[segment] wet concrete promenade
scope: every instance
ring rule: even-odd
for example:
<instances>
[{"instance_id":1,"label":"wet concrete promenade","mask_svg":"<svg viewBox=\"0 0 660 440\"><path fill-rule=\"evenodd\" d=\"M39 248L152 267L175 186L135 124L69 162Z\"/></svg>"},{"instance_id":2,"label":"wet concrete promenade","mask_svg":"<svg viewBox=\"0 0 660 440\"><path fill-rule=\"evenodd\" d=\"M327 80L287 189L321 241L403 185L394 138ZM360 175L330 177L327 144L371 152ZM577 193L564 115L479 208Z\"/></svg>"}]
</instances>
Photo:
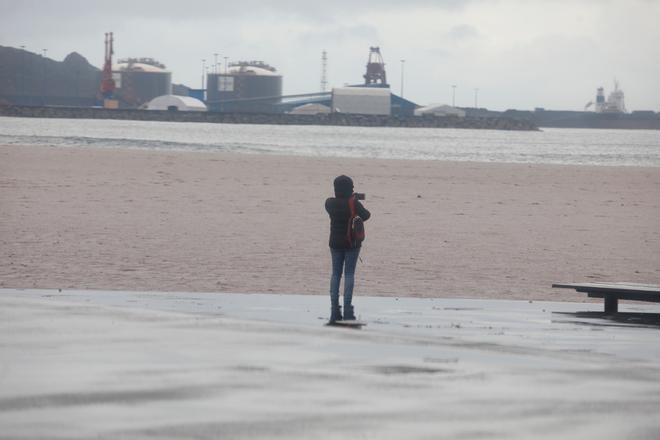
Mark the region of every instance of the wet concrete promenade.
<instances>
[{"instance_id":1,"label":"wet concrete promenade","mask_svg":"<svg viewBox=\"0 0 660 440\"><path fill-rule=\"evenodd\" d=\"M660 312L660 307L638 303L621 304L623 312L646 313L622 322L601 319L602 304L478 300L357 297L356 311L368 325L362 331L324 327L328 298L316 296L33 290L1 289L0 294L0 438L68 438L325 439L345 437L370 439L483 438L660 439L660 329L651 318Z\"/></svg>"}]
</instances>

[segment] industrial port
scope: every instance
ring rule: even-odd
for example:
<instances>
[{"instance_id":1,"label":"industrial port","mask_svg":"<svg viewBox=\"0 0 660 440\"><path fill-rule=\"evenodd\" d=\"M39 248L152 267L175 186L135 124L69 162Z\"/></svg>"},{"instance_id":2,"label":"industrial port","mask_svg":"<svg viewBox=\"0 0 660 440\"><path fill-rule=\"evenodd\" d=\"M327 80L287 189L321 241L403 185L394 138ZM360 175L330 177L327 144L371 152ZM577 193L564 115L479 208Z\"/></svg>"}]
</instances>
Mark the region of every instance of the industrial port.
<instances>
[{"instance_id":1,"label":"industrial port","mask_svg":"<svg viewBox=\"0 0 660 440\"><path fill-rule=\"evenodd\" d=\"M457 107L450 105L420 105L394 93L387 80L384 57L379 47L369 47L366 66L356 66L356 79L362 69L362 80L328 90L326 73L327 53L323 51L320 58L321 74L319 90L293 95L283 95L284 74L262 60L224 62L224 66L216 61L211 70L203 69L201 89L172 83L173 73L161 62L150 57L114 57L114 34L105 33L105 53L102 69L98 69L77 53L71 53L61 62L21 49L0 46L0 108L23 107L102 108L108 110L122 110L223 113L274 115L324 115L333 114L387 117L401 119L432 118L448 118L453 120L504 119L524 120L541 127L627 128L660 129L660 114L652 111L627 111L623 92L617 80L606 99L604 86L596 87L594 99L586 104L583 111L556 111L537 108L533 111L508 110L501 112L476 107ZM400 125L419 126L424 124L410 123ZM13 114L25 114L24 109Z\"/></svg>"}]
</instances>

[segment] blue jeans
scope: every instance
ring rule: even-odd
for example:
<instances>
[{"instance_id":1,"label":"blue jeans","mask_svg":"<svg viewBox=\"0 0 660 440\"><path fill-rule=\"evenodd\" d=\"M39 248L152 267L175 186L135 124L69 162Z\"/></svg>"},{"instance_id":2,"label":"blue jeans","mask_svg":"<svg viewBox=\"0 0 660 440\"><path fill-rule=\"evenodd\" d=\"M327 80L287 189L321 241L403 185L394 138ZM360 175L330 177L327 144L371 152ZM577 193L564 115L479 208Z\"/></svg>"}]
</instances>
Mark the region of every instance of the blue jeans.
<instances>
[{"instance_id":1,"label":"blue jeans","mask_svg":"<svg viewBox=\"0 0 660 440\"><path fill-rule=\"evenodd\" d=\"M344 308L351 305L354 285L354 276L359 255L360 248L348 249L335 249L331 248L332 264L332 273L330 287L331 304L334 306L339 306L339 289L342 273L344 274Z\"/></svg>"}]
</instances>

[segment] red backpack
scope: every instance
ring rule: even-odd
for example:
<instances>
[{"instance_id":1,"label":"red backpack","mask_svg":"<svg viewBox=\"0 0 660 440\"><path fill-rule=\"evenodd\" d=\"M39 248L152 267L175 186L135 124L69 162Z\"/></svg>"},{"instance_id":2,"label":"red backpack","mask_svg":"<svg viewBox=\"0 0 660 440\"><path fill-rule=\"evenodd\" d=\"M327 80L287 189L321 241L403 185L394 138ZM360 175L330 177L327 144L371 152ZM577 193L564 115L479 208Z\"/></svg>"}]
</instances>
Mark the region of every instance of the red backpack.
<instances>
[{"instance_id":1,"label":"red backpack","mask_svg":"<svg viewBox=\"0 0 660 440\"><path fill-rule=\"evenodd\" d=\"M356 213L355 206L355 196L351 196L348 200L349 207L350 211L350 215L348 223L347 238L348 243L351 248L357 248L361 242L364 241L366 234L365 235L364 220Z\"/></svg>"}]
</instances>

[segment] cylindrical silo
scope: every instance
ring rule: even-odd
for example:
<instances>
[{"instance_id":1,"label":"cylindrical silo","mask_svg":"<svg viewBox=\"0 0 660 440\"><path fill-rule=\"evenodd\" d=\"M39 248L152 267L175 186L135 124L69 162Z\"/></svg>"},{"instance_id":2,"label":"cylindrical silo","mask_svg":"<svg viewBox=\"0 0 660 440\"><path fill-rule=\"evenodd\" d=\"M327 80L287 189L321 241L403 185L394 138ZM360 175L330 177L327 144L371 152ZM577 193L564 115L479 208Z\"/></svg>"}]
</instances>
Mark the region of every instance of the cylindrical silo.
<instances>
[{"instance_id":1,"label":"cylindrical silo","mask_svg":"<svg viewBox=\"0 0 660 440\"><path fill-rule=\"evenodd\" d=\"M129 58L119 60L117 64L113 67L113 74L116 84L116 89L115 94L119 100L122 107L133 108L137 108L148 102L152 99L159 96L171 94L171 72L167 71L164 66L151 58Z\"/></svg>"},{"instance_id":2,"label":"cylindrical silo","mask_svg":"<svg viewBox=\"0 0 660 440\"><path fill-rule=\"evenodd\" d=\"M277 73L276 69L260 61L230 63L227 72L207 74L207 104L210 109L218 111L253 112L271 112L274 104L279 103L282 92L282 76Z\"/></svg>"}]
</instances>

